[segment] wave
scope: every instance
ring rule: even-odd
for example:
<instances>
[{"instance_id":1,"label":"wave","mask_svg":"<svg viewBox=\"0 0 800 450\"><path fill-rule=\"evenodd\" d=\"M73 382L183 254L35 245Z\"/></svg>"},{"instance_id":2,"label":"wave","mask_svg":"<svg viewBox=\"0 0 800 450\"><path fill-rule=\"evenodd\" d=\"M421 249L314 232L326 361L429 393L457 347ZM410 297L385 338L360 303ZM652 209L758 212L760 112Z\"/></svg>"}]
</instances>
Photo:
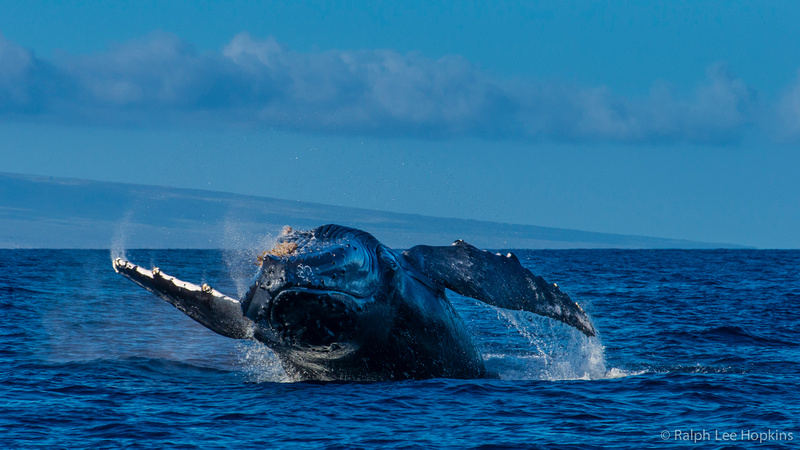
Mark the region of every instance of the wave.
<instances>
[{"instance_id":1,"label":"wave","mask_svg":"<svg viewBox=\"0 0 800 450\"><path fill-rule=\"evenodd\" d=\"M725 325L725 326L712 327L694 331L683 331L664 333L658 333L664 336L669 337L681 342L692 341L701 341L713 343L720 343L728 345L746 345L776 347L799 347L800 343L765 336L752 332L746 330L738 326Z\"/></svg>"},{"instance_id":2,"label":"wave","mask_svg":"<svg viewBox=\"0 0 800 450\"><path fill-rule=\"evenodd\" d=\"M133 357L87 359L78 361L42 363L38 364L29 364L27 366L46 367L52 370L68 372L92 371L98 369L128 372L140 375L165 375L172 376L189 373L202 374L227 374L236 373L236 370L229 370L196 363L153 357L131 356Z\"/></svg>"},{"instance_id":3,"label":"wave","mask_svg":"<svg viewBox=\"0 0 800 450\"><path fill-rule=\"evenodd\" d=\"M728 342L741 343L756 345L782 346L793 347L800 346L798 343L762 336L753 332L749 332L737 326L722 326L705 330L702 334L711 338L717 338Z\"/></svg>"}]
</instances>

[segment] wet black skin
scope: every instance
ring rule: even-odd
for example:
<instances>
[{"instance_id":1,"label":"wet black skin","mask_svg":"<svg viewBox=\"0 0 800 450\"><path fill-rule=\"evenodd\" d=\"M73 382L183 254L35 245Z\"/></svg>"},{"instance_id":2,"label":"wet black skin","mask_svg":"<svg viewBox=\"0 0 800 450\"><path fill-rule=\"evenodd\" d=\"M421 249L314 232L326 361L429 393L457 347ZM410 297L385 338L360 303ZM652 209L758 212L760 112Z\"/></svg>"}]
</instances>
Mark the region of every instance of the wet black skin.
<instances>
[{"instance_id":1,"label":"wet black skin","mask_svg":"<svg viewBox=\"0 0 800 450\"><path fill-rule=\"evenodd\" d=\"M405 264L402 256L385 247L367 233L343 227L325 226L309 232L293 232L282 236L281 242L298 244L297 250L290 255L265 257L257 279L241 303L245 314L258 325L256 337L276 351L288 373L302 379L339 380L384 380L433 377L476 378L486 375L482 360L463 322L446 297L443 289L430 282Z\"/></svg>"},{"instance_id":2,"label":"wet black skin","mask_svg":"<svg viewBox=\"0 0 800 450\"><path fill-rule=\"evenodd\" d=\"M576 328L588 336L595 336L593 325L581 308L556 286L525 269L513 254L501 255L483 251L461 241L445 247L416 246L401 253L387 248L367 232L336 225L325 225L309 231L284 231L274 249L264 255L260 270L245 297L237 301L205 285L201 287L182 282L155 269L149 271L120 259L113 261L116 271L159 296L213 331L231 338L260 340L276 352L287 374L298 380L389 380L437 378L477 378L486 376L483 360L463 321L445 295L446 288L500 308L528 311L556 319Z\"/></svg>"}]
</instances>

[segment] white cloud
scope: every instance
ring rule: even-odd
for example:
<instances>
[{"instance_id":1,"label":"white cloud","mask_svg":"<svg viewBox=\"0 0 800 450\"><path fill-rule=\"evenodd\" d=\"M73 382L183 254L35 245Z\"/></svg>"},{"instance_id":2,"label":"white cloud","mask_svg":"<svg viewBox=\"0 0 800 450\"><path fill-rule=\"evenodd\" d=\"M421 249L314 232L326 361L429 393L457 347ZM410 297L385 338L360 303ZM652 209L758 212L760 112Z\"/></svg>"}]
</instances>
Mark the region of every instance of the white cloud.
<instances>
[{"instance_id":1,"label":"white cloud","mask_svg":"<svg viewBox=\"0 0 800 450\"><path fill-rule=\"evenodd\" d=\"M687 106L685 120L688 137L694 140L707 141L723 141L738 138L741 131L752 120L755 98L755 93L740 79L733 78L728 72L725 66L719 64L709 68L707 82L696 89L694 97Z\"/></svg>"},{"instance_id":2,"label":"white cloud","mask_svg":"<svg viewBox=\"0 0 800 450\"><path fill-rule=\"evenodd\" d=\"M89 123L126 123L147 121L179 125L184 121L206 120L218 124L243 124L256 127L288 128L308 132L430 137L473 135L521 139L538 139L637 142L680 141L722 143L737 141L754 120L755 92L742 81L730 75L722 65L711 66L705 79L687 99L679 97L663 83L656 83L649 96L634 99L615 94L605 87L575 86L496 78L457 56L432 59L416 54L401 54L391 50L332 51L304 53L290 50L272 38L257 41L246 34L237 35L221 52L197 53L191 45L168 33L154 33L146 38L118 45L97 55L65 56L51 62L37 59L34 54L0 37L0 114L14 116L25 115L50 120L61 116ZM800 87L789 93L782 107L800 117Z\"/></svg>"},{"instance_id":3,"label":"white cloud","mask_svg":"<svg viewBox=\"0 0 800 450\"><path fill-rule=\"evenodd\" d=\"M799 69L795 82L785 90L780 99L778 104L776 116L774 121L777 135L782 141L796 142L800 141L800 71Z\"/></svg>"},{"instance_id":4,"label":"white cloud","mask_svg":"<svg viewBox=\"0 0 800 450\"><path fill-rule=\"evenodd\" d=\"M30 104L32 100L29 84L33 81L34 63L33 54L10 41L0 34L0 109L11 109L24 108Z\"/></svg>"}]
</instances>

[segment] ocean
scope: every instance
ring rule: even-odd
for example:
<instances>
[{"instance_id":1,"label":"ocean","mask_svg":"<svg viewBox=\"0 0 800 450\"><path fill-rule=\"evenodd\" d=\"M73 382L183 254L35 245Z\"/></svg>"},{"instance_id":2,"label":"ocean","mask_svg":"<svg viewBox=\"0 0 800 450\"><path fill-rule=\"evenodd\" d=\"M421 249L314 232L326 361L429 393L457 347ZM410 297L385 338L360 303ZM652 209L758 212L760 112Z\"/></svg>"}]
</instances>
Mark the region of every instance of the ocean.
<instances>
[{"instance_id":1,"label":"ocean","mask_svg":"<svg viewBox=\"0 0 800 450\"><path fill-rule=\"evenodd\" d=\"M221 337L112 271L110 251L52 250L0 250L0 448L325 448L332 449L371 448L522 448L797 448L800 436L800 251L723 250L513 250L528 269L557 284L589 313L600 336L590 339L564 325L528 313L504 311L449 293L478 343L493 379L384 382L291 382L272 353L261 344ZM128 250L128 259L195 283L206 282L231 295L242 294L256 270L253 255L237 251Z\"/></svg>"}]
</instances>

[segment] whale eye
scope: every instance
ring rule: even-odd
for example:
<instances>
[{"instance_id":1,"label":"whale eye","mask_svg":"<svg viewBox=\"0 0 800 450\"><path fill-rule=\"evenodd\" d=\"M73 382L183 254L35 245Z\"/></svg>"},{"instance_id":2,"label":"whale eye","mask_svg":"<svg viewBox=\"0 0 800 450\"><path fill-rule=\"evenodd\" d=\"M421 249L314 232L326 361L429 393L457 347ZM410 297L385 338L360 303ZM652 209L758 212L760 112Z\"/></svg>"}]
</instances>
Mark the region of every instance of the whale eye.
<instances>
[{"instance_id":1,"label":"whale eye","mask_svg":"<svg viewBox=\"0 0 800 450\"><path fill-rule=\"evenodd\" d=\"M398 269L398 263L393 253L387 248L382 245L380 245L377 250L378 259L382 265L391 270L394 271Z\"/></svg>"}]
</instances>

